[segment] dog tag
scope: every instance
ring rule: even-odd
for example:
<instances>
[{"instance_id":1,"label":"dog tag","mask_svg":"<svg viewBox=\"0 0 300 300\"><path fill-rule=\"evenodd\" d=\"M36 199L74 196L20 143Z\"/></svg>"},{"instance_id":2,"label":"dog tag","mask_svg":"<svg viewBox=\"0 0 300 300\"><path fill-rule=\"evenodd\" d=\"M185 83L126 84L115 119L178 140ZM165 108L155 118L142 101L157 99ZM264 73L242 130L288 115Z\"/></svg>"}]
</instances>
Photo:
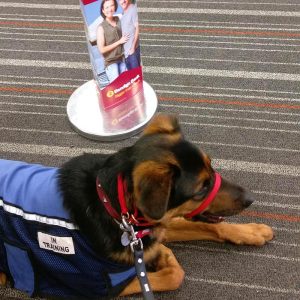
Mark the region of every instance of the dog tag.
<instances>
[{"instance_id":1,"label":"dog tag","mask_svg":"<svg viewBox=\"0 0 300 300\"><path fill-rule=\"evenodd\" d=\"M128 246L130 244L130 240L128 232L123 232L123 233L121 237L121 244L124 246Z\"/></svg>"}]
</instances>

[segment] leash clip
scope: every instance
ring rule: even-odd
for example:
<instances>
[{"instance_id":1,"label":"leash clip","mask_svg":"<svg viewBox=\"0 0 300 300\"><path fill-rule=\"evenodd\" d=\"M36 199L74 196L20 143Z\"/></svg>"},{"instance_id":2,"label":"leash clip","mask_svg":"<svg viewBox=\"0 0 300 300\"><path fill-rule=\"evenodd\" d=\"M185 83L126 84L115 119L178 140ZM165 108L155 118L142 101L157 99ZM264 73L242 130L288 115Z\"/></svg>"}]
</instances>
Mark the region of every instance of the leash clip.
<instances>
[{"instance_id":1,"label":"leash clip","mask_svg":"<svg viewBox=\"0 0 300 300\"><path fill-rule=\"evenodd\" d=\"M138 238L138 240L135 236L135 239L130 243L130 247L132 252L135 253L136 250L138 250L142 251L143 249L143 244L141 238Z\"/></svg>"},{"instance_id":2,"label":"leash clip","mask_svg":"<svg viewBox=\"0 0 300 300\"><path fill-rule=\"evenodd\" d=\"M143 243L141 239L142 238L137 238L133 225L130 224L130 222L128 222L128 216L124 215L122 215L122 223L120 223L120 228L126 235L126 239L128 239L132 253L133 253L137 250L143 251ZM124 242L125 246L127 243L128 242Z\"/></svg>"}]
</instances>

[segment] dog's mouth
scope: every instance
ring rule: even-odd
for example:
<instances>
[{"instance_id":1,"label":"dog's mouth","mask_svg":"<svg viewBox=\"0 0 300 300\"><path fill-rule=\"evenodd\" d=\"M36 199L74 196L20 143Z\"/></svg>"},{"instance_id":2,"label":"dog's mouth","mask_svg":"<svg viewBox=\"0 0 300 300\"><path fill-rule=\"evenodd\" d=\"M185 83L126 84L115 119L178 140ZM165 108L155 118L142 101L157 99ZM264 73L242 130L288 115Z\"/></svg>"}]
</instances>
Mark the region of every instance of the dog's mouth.
<instances>
[{"instance_id":1,"label":"dog's mouth","mask_svg":"<svg viewBox=\"0 0 300 300\"><path fill-rule=\"evenodd\" d=\"M207 212L204 212L204 213L197 215L192 218L193 221L199 221L207 223L219 223L224 221L225 219L225 217L218 215L214 215Z\"/></svg>"}]
</instances>

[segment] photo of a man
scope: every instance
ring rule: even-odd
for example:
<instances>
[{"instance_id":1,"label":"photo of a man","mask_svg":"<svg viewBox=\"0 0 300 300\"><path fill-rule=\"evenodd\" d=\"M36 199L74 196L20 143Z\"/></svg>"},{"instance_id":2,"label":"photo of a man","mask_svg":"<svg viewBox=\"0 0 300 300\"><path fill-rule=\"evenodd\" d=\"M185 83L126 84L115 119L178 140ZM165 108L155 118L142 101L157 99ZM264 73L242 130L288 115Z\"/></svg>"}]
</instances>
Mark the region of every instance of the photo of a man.
<instances>
[{"instance_id":1,"label":"photo of a man","mask_svg":"<svg viewBox=\"0 0 300 300\"><path fill-rule=\"evenodd\" d=\"M123 44L124 50L125 59L127 70L130 70L139 67L141 63L140 60L139 32L138 16L137 7L134 0L119 0L119 3L123 10L123 14L121 20L122 34L128 36L128 40Z\"/></svg>"}]
</instances>

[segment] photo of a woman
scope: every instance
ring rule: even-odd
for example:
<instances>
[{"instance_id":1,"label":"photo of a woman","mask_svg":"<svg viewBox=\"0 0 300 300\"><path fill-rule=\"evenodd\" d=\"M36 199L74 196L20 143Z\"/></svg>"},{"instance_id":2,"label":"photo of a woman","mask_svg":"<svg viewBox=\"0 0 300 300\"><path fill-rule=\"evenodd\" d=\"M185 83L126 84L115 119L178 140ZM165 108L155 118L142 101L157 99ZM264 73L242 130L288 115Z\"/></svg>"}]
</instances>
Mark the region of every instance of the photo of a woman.
<instances>
[{"instance_id":1,"label":"photo of a woman","mask_svg":"<svg viewBox=\"0 0 300 300\"><path fill-rule=\"evenodd\" d=\"M110 82L114 81L118 76L126 70L125 57L124 55L123 44L127 42L129 38L129 34L122 35L121 23L119 18L114 15L117 9L118 5L117 0L103 0L100 6L100 12L104 20L99 26L97 30L97 43L98 49L103 56L105 63L105 70L108 78Z\"/></svg>"}]
</instances>

